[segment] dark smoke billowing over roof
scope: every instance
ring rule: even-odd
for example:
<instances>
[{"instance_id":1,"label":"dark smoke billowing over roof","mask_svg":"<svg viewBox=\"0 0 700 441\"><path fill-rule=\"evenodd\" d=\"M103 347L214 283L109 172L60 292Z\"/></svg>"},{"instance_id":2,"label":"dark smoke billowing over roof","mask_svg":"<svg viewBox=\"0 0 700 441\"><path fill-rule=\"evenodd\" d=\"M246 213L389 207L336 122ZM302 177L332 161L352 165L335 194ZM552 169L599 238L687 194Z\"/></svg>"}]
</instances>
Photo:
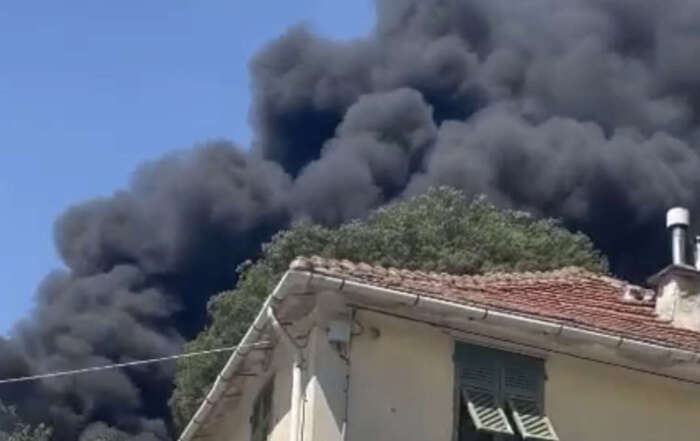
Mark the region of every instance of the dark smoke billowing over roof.
<instances>
[{"instance_id":1,"label":"dark smoke billowing over roof","mask_svg":"<svg viewBox=\"0 0 700 441\"><path fill-rule=\"evenodd\" d=\"M303 28L291 29L262 49L252 61L254 143L249 153L223 140L169 155L140 168L127 188L113 196L70 207L56 223L56 244L69 270L48 275L39 288L35 313L18 326L9 340L0 340L0 375L19 375L172 354L202 327L207 297L235 282L235 265L255 254L262 240L300 216L329 224L364 215L371 208L437 184L453 185L471 195L483 192L498 204L564 218L569 226L585 230L610 257L614 273L636 280L666 262L662 212L672 204L693 205L700 195L700 36L700 3L675 0L531 0L377 0L377 27L365 38L348 42L329 41ZM166 418L172 366L165 365L60 379L2 389L0 395L18 403L24 414L55 424L59 440L89 439L96 433L147 440L166 436Z\"/></svg>"}]
</instances>

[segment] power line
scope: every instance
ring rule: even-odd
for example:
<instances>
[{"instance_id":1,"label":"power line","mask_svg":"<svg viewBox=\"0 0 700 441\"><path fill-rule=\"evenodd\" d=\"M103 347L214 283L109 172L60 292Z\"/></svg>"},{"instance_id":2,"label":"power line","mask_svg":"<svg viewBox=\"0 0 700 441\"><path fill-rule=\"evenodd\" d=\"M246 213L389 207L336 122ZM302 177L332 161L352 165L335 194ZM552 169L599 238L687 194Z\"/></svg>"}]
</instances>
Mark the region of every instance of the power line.
<instances>
[{"instance_id":1,"label":"power line","mask_svg":"<svg viewBox=\"0 0 700 441\"><path fill-rule=\"evenodd\" d=\"M136 366L193 357L218 353L235 351L238 348L249 347L268 346L271 342L260 342L249 345L226 347L162 357L114 364L90 367L86 368L48 373L0 380L0 385L5 384L32 381L42 379L60 377L101 371Z\"/></svg>"}]
</instances>

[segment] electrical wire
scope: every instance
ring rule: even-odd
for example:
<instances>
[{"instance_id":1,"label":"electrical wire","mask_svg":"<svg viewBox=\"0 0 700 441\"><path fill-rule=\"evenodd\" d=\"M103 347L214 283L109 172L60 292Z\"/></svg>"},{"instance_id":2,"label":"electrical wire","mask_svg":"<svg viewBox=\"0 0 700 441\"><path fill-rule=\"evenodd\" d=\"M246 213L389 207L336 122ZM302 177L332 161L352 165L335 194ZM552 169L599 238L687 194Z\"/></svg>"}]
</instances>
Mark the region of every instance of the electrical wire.
<instances>
[{"instance_id":1,"label":"electrical wire","mask_svg":"<svg viewBox=\"0 0 700 441\"><path fill-rule=\"evenodd\" d=\"M271 342L258 342L250 345L226 347L167 356L156 358L106 365L70 370L47 373L14 378L0 379L0 385L14 383L33 381L43 379L61 377L108 370L149 364L199 356L214 354L224 352L231 352L239 348L249 347L268 346Z\"/></svg>"}]
</instances>

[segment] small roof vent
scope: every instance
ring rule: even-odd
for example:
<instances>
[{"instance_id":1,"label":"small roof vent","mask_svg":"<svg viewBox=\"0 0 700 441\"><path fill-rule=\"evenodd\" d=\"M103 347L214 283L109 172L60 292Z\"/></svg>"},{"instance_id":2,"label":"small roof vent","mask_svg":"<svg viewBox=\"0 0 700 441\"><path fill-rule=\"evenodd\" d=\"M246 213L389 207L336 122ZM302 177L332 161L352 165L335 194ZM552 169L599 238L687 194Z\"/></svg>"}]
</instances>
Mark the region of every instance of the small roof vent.
<instances>
[{"instance_id":1,"label":"small roof vent","mask_svg":"<svg viewBox=\"0 0 700 441\"><path fill-rule=\"evenodd\" d=\"M642 287L628 284L625 287L623 298L624 301L635 302L641 302L650 301L653 297L653 292L642 288Z\"/></svg>"}]
</instances>

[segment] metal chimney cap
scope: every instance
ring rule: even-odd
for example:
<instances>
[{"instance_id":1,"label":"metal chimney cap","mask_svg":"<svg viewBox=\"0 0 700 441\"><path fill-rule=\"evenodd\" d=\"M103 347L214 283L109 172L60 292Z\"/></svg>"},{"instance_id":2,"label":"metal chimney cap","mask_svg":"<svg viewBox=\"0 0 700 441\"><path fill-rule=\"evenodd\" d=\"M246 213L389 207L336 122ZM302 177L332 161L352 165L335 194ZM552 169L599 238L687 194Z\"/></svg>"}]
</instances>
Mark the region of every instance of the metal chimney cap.
<instances>
[{"instance_id":1,"label":"metal chimney cap","mask_svg":"<svg viewBox=\"0 0 700 441\"><path fill-rule=\"evenodd\" d=\"M690 224L690 219L689 210L683 207L675 207L670 209L667 213L666 223L667 229L675 226L683 226L688 227Z\"/></svg>"}]
</instances>

